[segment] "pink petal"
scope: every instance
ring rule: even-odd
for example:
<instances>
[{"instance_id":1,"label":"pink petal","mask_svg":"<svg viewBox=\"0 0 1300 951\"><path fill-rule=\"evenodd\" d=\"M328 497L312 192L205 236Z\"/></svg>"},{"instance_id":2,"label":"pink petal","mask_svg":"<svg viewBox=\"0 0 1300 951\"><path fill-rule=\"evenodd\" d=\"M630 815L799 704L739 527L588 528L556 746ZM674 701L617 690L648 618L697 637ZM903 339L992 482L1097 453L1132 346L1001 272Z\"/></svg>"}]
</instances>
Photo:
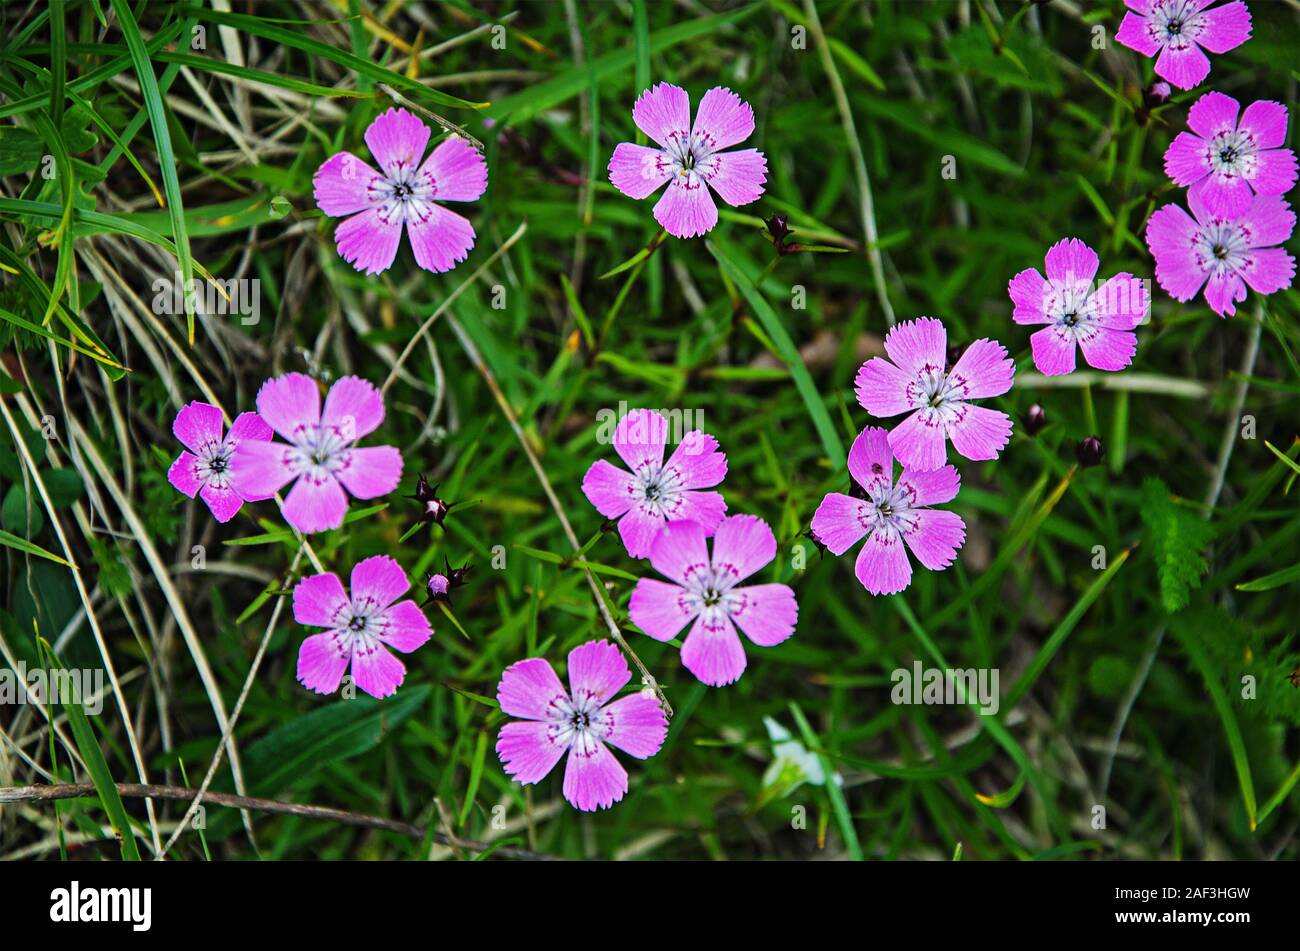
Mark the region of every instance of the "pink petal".
<instances>
[{"instance_id":1,"label":"pink petal","mask_svg":"<svg viewBox=\"0 0 1300 951\"><path fill-rule=\"evenodd\" d=\"M733 589L731 595L739 600L730 611L730 619L758 646L769 647L782 643L793 634L798 619L798 605L794 592L787 585L776 583L749 586Z\"/></svg>"},{"instance_id":2,"label":"pink petal","mask_svg":"<svg viewBox=\"0 0 1300 951\"><path fill-rule=\"evenodd\" d=\"M176 489L190 498L194 498L205 483L197 476L196 467L201 463L196 456L187 451L182 451L168 470L168 480Z\"/></svg>"},{"instance_id":3,"label":"pink petal","mask_svg":"<svg viewBox=\"0 0 1300 951\"><path fill-rule=\"evenodd\" d=\"M173 432L177 439L191 452L198 453L222 443L223 427L223 416L221 410L209 403L194 401L182 407L173 421Z\"/></svg>"},{"instance_id":4,"label":"pink petal","mask_svg":"<svg viewBox=\"0 0 1300 951\"><path fill-rule=\"evenodd\" d=\"M1045 268L1048 279L1059 284L1089 284L1097 273L1099 262L1096 252L1079 239L1067 238L1059 241L1050 247L1046 255Z\"/></svg>"},{"instance_id":5,"label":"pink petal","mask_svg":"<svg viewBox=\"0 0 1300 951\"><path fill-rule=\"evenodd\" d=\"M1154 70L1156 74L1180 89L1189 90L1200 84L1210 72L1210 62L1198 45L1192 44L1179 51L1169 46L1162 48L1155 64Z\"/></svg>"},{"instance_id":6,"label":"pink petal","mask_svg":"<svg viewBox=\"0 0 1300 951\"><path fill-rule=\"evenodd\" d=\"M1280 244L1288 240L1293 232L1296 222L1296 216L1286 201L1280 197L1271 195L1262 195L1255 198L1249 211L1240 223L1247 231L1250 247L1255 248Z\"/></svg>"},{"instance_id":7,"label":"pink petal","mask_svg":"<svg viewBox=\"0 0 1300 951\"><path fill-rule=\"evenodd\" d=\"M552 738L547 723L531 721L511 721L502 726L495 748L505 772L516 781L526 785L538 782L548 775L568 748L562 743Z\"/></svg>"},{"instance_id":8,"label":"pink petal","mask_svg":"<svg viewBox=\"0 0 1300 951\"><path fill-rule=\"evenodd\" d=\"M628 777L625 770L602 742L595 741L588 751L573 747L567 761L563 785L563 793L566 799L579 810L590 811L609 807L623 798L628 788Z\"/></svg>"},{"instance_id":9,"label":"pink petal","mask_svg":"<svg viewBox=\"0 0 1300 951\"><path fill-rule=\"evenodd\" d=\"M428 641L432 635L432 628L425 614L413 600L408 599L397 603L388 608L382 633L377 635L382 642L395 649L404 653L408 653L418 648Z\"/></svg>"},{"instance_id":10,"label":"pink petal","mask_svg":"<svg viewBox=\"0 0 1300 951\"><path fill-rule=\"evenodd\" d=\"M429 139L430 131L424 123L405 109L390 108L375 119L365 132L364 138L375 160L389 177L394 177L401 168L418 169Z\"/></svg>"},{"instance_id":11,"label":"pink petal","mask_svg":"<svg viewBox=\"0 0 1300 951\"><path fill-rule=\"evenodd\" d=\"M639 759L645 759L656 754L662 746L667 734L668 724L662 709L655 699L639 694L632 694L605 707L602 712L604 720L608 724L605 742Z\"/></svg>"},{"instance_id":12,"label":"pink petal","mask_svg":"<svg viewBox=\"0 0 1300 951\"><path fill-rule=\"evenodd\" d=\"M658 412L645 409L633 409L620 419L613 433L612 441L616 452L634 474L646 464L657 466L662 463L669 432L669 422Z\"/></svg>"},{"instance_id":13,"label":"pink petal","mask_svg":"<svg viewBox=\"0 0 1300 951\"><path fill-rule=\"evenodd\" d=\"M1045 312L1044 303L1049 293L1049 286L1043 276L1036 268L1028 268L1015 275L1008 283L1008 293L1014 304L1013 320L1020 325L1049 323L1051 319Z\"/></svg>"},{"instance_id":14,"label":"pink petal","mask_svg":"<svg viewBox=\"0 0 1300 951\"><path fill-rule=\"evenodd\" d=\"M731 90L724 87L713 87L704 94L698 106L692 132L692 136L702 138L710 152L728 148L746 140L754 131L755 122L752 108Z\"/></svg>"},{"instance_id":15,"label":"pink petal","mask_svg":"<svg viewBox=\"0 0 1300 951\"><path fill-rule=\"evenodd\" d=\"M608 165L609 178L612 184L626 196L639 200L647 197L668 181L672 173L667 154L663 150L629 143L621 143L616 147Z\"/></svg>"},{"instance_id":16,"label":"pink petal","mask_svg":"<svg viewBox=\"0 0 1300 951\"><path fill-rule=\"evenodd\" d=\"M849 451L847 463L851 476L863 489L870 490L876 487L889 488L893 483L894 456L889 444L887 431L879 427L866 427L855 439Z\"/></svg>"},{"instance_id":17,"label":"pink petal","mask_svg":"<svg viewBox=\"0 0 1300 951\"><path fill-rule=\"evenodd\" d=\"M717 208L702 178L698 176L680 175L673 179L653 209L654 217L668 233L679 238L689 238L705 234L717 224L718 218Z\"/></svg>"},{"instance_id":18,"label":"pink petal","mask_svg":"<svg viewBox=\"0 0 1300 951\"><path fill-rule=\"evenodd\" d=\"M811 530L822 544L835 555L840 556L863 537L869 529L863 522L865 505L862 501L840 493L829 493L821 501L811 521Z\"/></svg>"},{"instance_id":19,"label":"pink petal","mask_svg":"<svg viewBox=\"0 0 1300 951\"><path fill-rule=\"evenodd\" d=\"M634 480L630 474L602 459L594 462L588 470L582 482L582 491L599 513L607 518L617 518L627 512L632 503L632 495L634 488Z\"/></svg>"},{"instance_id":20,"label":"pink petal","mask_svg":"<svg viewBox=\"0 0 1300 951\"><path fill-rule=\"evenodd\" d=\"M573 649L568 656L568 678L572 697L576 700L585 695L593 696L602 705L612 700L631 679L631 672L627 662L619 648L609 641L595 640L583 644Z\"/></svg>"},{"instance_id":21,"label":"pink petal","mask_svg":"<svg viewBox=\"0 0 1300 951\"><path fill-rule=\"evenodd\" d=\"M736 682L746 669L746 656L739 637L731 621L725 617L718 629L710 629L705 626L704 619L700 618L695 623L682 646L681 657L683 665L699 680L709 686L723 686Z\"/></svg>"},{"instance_id":22,"label":"pink petal","mask_svg":"<svg viewBox=\"0 0 1300 951\"><path fill-rule=\"evenodd\" d=\"M1121 331L1098 327L1094 327L1079 335L1078 343L1087 363L1095 369L1112 372L1122 370L1130 364L1137 348L1137 337L1132 331Z\"/></svg>"},{"instance_id":23,"label":"pink petal","mask_svg":"<svg viewBox=\"0 0 1300 951\"><path fill-rule=\"evenodd\" d=\"M332 628L338 627L343 621L350 603L337 575L333 573L324 573L302 578L293 590L293 608L295 620L301 625Z\"/></svg>"},{"instance_id":24,"label":"pink petal","mask_svg":"<svg viewBox=\"0 0 1300 951\"><path fill-rule=\"evenodd\" d=\"M1076 344L1066 328L1058 324L1054 324L1038 331L1031 335L1030 340L1035 367L1041 373L1048 376L1069 374L1074 371L1076 364Z\"/></svg>"},{"instance_id":25,"label":"pink petal","mask_svg":"<svg viewBox=\"0 0 1300 951\"><path fill-rule=\"evenodd\" d=\"M963 392L965 399L987 398L1002 395L1011 389L1015 372L1014 361L1008 357L1006 349L998 342L988 339L978 339L971 343L948 374L949 384Z\"/></svg>"},{"instance_id":26,"label":"pink petal","mask_svg":"<svg viewBox=\"0 0 1300 951\"><path fill-rule=\"evenodd\" d=\"M342 523L348 506L347 497L337 479L328 475L318 481L309 473L300 476L286 498L282 513L288 523L305 534L338 528Z\"/></svg>"},{"instance_id":27,"label":"pink petal","mask_svg":"<svg viewBox=\"0 0 1300 951\"><path fill-rule=\"evenodd\" d=\"M1156 262L1156 278L1161 287L1173 298L1180 301L1191 300L1207 277L1197 263L1193 245L1197 232L1197 224L1185 210L1176 204L1167 204L1154 213L1147 226L1147 244Z\"/></svg>"},{"instance_id":28,"label":"pink petal","mask_svg":"<svg viewBox=\"0 0 1300 951\"><path fill-rule=\"evenodd\" d=\"M713 541L712 566L720 579L726 578L733 586L772 562L776 554L776 541L771 528L766 522L754 515L732 515L724 520L718 528Z\"/></svg>"},{"instance_id":29,"label":"pink petal","mask_svg":"<svg viewBox=\"0 0 1300 951\"><path fill-rule=\"evenodd\" d=\"M666 522L655 539L649 554L651 564L660 574L680 584L685 584L692 575L705 571L710 563L703 527L692 521Z\"/></svg>"},{"instance_id":30,"label":"pink petal","mask_svg":"<svg viewBox=\"0 0 1300 951\"><path fill-rule=\"evenodd\" d=\"M216 520L220 523L227 523L234 517L242 506L244 500L231 487L218 488L208 483L199 491L199 496L207 505Z\"/></svg>"},{"instance_id":31,"label":"pink petal","mask_svg":"<svg viewBox=\"0 0 1300 951\"><path fill-rule=\"evenodd\" d=\"M232 442L237 445L241 440L262 441L270 441L273 437L273 430L256 412L246 411L236 417L226 437L227 444Z\"/></svg>"},{"instance_id":32,"label":"pink petal","mask_svg":"<svg viewBox=\"0 0 1300 951\"><path fill-rule=\"evenodd\" d=\"M619 535L630 557L637 559L649 557L656 539L667 522L659 515L646 512L642 507L638 506L629 510L618 522Z\"/></svg>"},{"instance_id":33,"label":"pink petal","mask_svg":"<svg viewBox=\"0 0 1300 951\"><path fill-rule=\"evenodd\" d=\"M904 419L888 434L889 443L896 458L907 468L923 471L935 470L945 464L947 456L946 433L941 417L931 409L921 409Z\"/></svg>"},{"instance_id":34,"label":"pink petal","mask_svg":"<svg viewBox=\"0 0 1300 951\"><path fill-rule=\"evenodd\" d=\"M942 570L951 564L965 539L965 524L957 514L944 510L920 509L909 513L914 528L903 534L908 546L921 564L932 570Z\"/></svg>"},{"instance_id":35,"label":"pink petal","mask_svg":"<svg viewBox=\"0 0 1300 951\"><path fill-rule=\"evenodd\" d=\"M320 419L320 394L316 382L310 377L300 373L289 373L266 381L260 388L256 400L259 415L273 430L291 441L296 438L300 428L316 425Z\"/></svg>"},{"instance_id":36,"label":"pink petal","mask_svg":"<svg viewBox=\"0 0 1300 951\"><path fill-rule=\"evenodd\" d=\"M1204 11L1202 16L1205 27L1197 42L1206 49L1215 54L1225 53L1247 41L1251 35L1251 18L1247 5L1239 0Z\"/></svg>"},{"instance_id":37,"label":"pink petal","mask_svg":"<svg viewBox=\"0 0 1300 951\"><path fill-rule=\"evenodd\" d=\"M728 152L716 153L697 165L698 172L724 201L733 206L741 206L755 201L763 195L768 163L762 153L755 149L747 149Z\"/></svg>"},{"instance_id":38,"label":"pink petal","mask_svg":"<svg viewBox=\"0 0 1300 951\"><path fill-rule=\"evenodd\" d=\"M1230 96L1217 91L1210 91L1199 97L1189 110L1187 122L1189 127L1203 139L1208 140L1222 132L1236 130L1240 107L1239 102Z\"/></svg>"},{"instance_id":39,"label":"pink petal","mask_svg":"<svg viewBox=\"0 0 1300 951\"><path fill-rule=\"evenodd\" d=\"M336 228L335 237L336 246L341 256L358 270L370 275L377 274L389 268L395 259L402 231L400 220L384 221L379 208L372 208L346 219Z\"/></svg>"},{"instance_id":40,"label":"pink petal","mask_svg":"<svg viewBox=\"0 0 1300 951\"><path fill-rule=\"evenodd\" d=\"M725 478L727 471L726 455L718 450L718 440L696 429L687 433L669 458L665 468L677 470L683 487L687 489L701 489L715 486Z\"/></svg>"},{"instance_id":41,"label":"pink petal","mask_svg":"<svg viewBox=\"0 0 1300 951\"><path fill-rule=\"evenodd\" d=\"M387 648L377 641L355 643L353 651L351 672L354 682L359 689L379 700L394 694L404 680L406 668Z\"/></svg>"},{"instance_id":42,"label":"pink petal","mask_svg":"<svg viewBox=\"0 0 1300 951\"><path fill-rule=\"evenodd\" d=\"M855 394L860 405L871 415L877 417L890 417L906 412L916 407L906 393L913 376L881 357L872 357L860 369L855 380Z\"/></svg>"},{"instance_id":43,"label":"pink petal","mask_svg":"<svg viewBox=\"0 0 1300 951\"><path fill-rule=\"evenodd\" d=\"M291 460L292 450L284 444L266 441L245 441L238 444L230 460L231 484L244 500L255 501L270 498L297 475Z\"/></svg>"},{"instance_id":44,"label":"pink petal","mask_svg":"<svg viewBox=\"0 0 1300 951\"><path fill-rule=\"evenodd\" d=\"M722 493L710 491L685 491L680 494L675 503L666 510L666 519L671 520L688 520L696 522L704 529L706 536L714 533L725 517L726 503Z\"/></svg>"},{"instance_id":45,"label":"pink petal","mask_svg":"<svg viewBox=\"0 0 1300 951\"><path fill-rule=\"evenodd\" d=\"M550 663L539 657L516 662L504 670L497 689L497 699L502 712L509 716L535 720L545 719L553 702L568 696Z\"/></svg>"},{"instance_id":46,"label":"pink petal","mask_svg":"<svg viewBox=\"0 0 1300 951\"><path fill-rule=\"evenodd\" d=\"M648 578L641 578L637 583L630 598L628 611L632 621L648 635L660 641L671 641L699 611L691 607L686 591L683 587Z\"/></svg>"},{"instance_id":47,"label":"pink petal","mask_svg":"<svg viewBox=\"0 0 1300 951\"><path fill-rule=\"evenodd\" d=\"M337 380L330 389L327 395L321 420L322 424L339 427L346 441L352 442L374 431L385 417L384 399L378 389L368 381L356 376L346 376Z\"/></svg>"},{"instance_id":48,"label":"pink petal","mask_svg":"<svg viewBox=\"0 0 1300 951\"><path fill-rule=\"evenodd\" d=\"M1262 294L1271 294L1291 286L1294 278L1296 267L1295 259L1291 255L1281 248L1256 249L1251 252L1250 262L1242 268L1241 275L1253 290Z\"/></svg>"},{"instance_id":49,"label":"pink petal","mask_svg":"<svg viewBox=\"0 0 1300 951\"><path fill-rule=\"evenodd\" d=\"M931 317L921 317L916 319L897 324L887 334L884 343L885 349L893 363L906 374L909 380L925 367L936 367L942 370L946 365L946 331L941 321Z\"/></svg>"},{"instance_id":50,"label":"pink petal","mask_svg":"<svg viewBox=\"0 0 1300 951\"><path fill-rule=\"evenodd\" d=\"M1263 151L1257 154L1257 166L1251 185L1256 192L1263 195L1282 195L1289 191L1297 182L1297 156L1292 150L1278 148Z\"/></svg>"},{"instance_id":51,"label":"pink petal","mask_svg":"<svg viewBox=\"0 0 1300 951\"><path fill-rule=\"evenodd\" d=\"M390 446L350 448L343 468L336 471L336 477L352 496L362 500L373 499L387 494L395 489L400 480L404 463L398 450Z\"/></svg>"},{"instance_id":52,"label":"pink petal","mask_svg":"<svg viewBox=\"0 0 1300 951\"><path fill-rule=\"evenodd\" d=\"M355 214L372 206L369 190L371 182L380 177L376 171L364 161L345 151L331 156L320 166L313 178L314 198L321 211L327 216L338 217Z\"/></svg>"},{"instance_id":53,"label":"pink petal","mask_svg":"<svg viewBox=\"0 0 1300 951\"><path fill-rule=\"evenodd\" d=\"M1212 167L1209 161L1206 142L1201 138L1186 132L1180 132L1171 143L1164 155L1164 171L1176 185L1186 186L1200 180L1210 173Z\"/></svg>"},{"instance_id":54,"label":"pink petal","mask_svg":"<svg viewBox=\"0 0 1300 951\"><path fill-rule=\"evenodd\" d=\"M955 498L960 490L961 480L957 469L949 464L937 469L923 472L905 469L898 482L899 488L906 492L908 504L914 508L945 503Z\"/></svg>"},{"instance_id":55,"label":"pink petal","mask_svg":"<svg viewBox=\"0 0 1300 951\"><path fill-rule=\"evenodd\" d=\"M1113 276L1091 295L1092 306L1101 326L1116 330L1132 330L1148 316L1150 304L1146 281L1139 280L1128 273L1122 272Z\"/></svg>"},{"instance_id":56,"label":"pink petal","mask_svg":"<svg viewBox=\"0 0 1300 951\"><path fill-rule=\"evenodd\" d=\"M410 589L409 578L394 558L386 555L377 555L362 560L353 567L350 579L352 602L357 608L368 614L392 604Z\"/></svg>"},{"instance_id":57,"label":"pink petal","mask_svg":"<svg viewBox=\"0 0 1300 951\"><path fill-rule=\"evenodd\" d=\"M639 129L661 146L667 147L670 137L675 134L683 140L689 136L690 112L689 96L683 88L666 83L660 83L641 94L634 105L633 120Z\"/></svg>"},{"instance_id":58,"label":"pink petal","mask_svg":"<svg viewBox=\"0 0 1300 951\"><path fill-rule=\"evenodd\" d=\"M856 577L868 592L874 595L899 593L910 585L912 570L901 538L895 530L890 528L873 531L859 553L855 566Z\"/></svg>"},{"instance_id":59,"label":"pink petal","mask_svg":"<svg viewBox=\"0 0 1300 951\"><path fill-rule=\"evenodd\" d=\"M457 213L436 204L427 204L423 218L409 218L406 223L408 236L416 262L422 268L433 273L445 273L466 259L476 240L476 234L469 220Z\"/></svg>"},{"instance_id":60,"label":"pink petal","mask_svg":"<svg viewBox=\"0 0 1300 951\"><path fill-rule=\"evenodd\" d=\"M1268 100L1257 100L1249 105L1242 115L1238 126L1239 130L1248 133L1254 138L1257 150L1269 150L1285 146L1288 121L1288 110L1282 103Z\"/></svg>"},{"instance_id":61,"label":"pink petal","mask_svg":"<svg viewBox=\"0 0 1300 951\"><path fill-rule=\"evenodd\" d=\"M487 166L483 155L464 138L454 134L438 145L422 165L420 171L433 177L434 185L433 199L437 201L474 201L481 197L487 186Z\"/></svg>"},{"instance_id":62,"label":"pink petal","mask_svg":"<svg viewBox=\"0 0 1300 951\"><path fill-rule=\"evenodd\" d=\"M1222 218L1235 218L1250 208L1252 193L1248 180L1240 176L1229 177L1217 174L1211 174L1191 185L1189 189L1189 202L1200 201L1211 215Z\"/></svg>"},{"instance_id":63,"label":"pink petal","mask_svg":"<svg viewBox=\"0 0 1300 951\"><path fill-rule=\"evenodd\" d=\"M337 690L351 659L351 651L344 647L344 639L336 632L326 632L306 638L300 647L296 675L299 682L308 689L319 694L330 694Z\"/></svg>"},{"instance_id":64,"label":"pink petal","mask_svg":"<svg viewBox=\"0 0 1300 951\"><path fill-rule=\"evenodd\" d=\"M1236 274L1219 274L1210 276L1205 286L1205 301L1220 317L1236 315L1235 303L1243 301L1247 298L1247 288L1242 278Z\"/></svg>"},{"instance_id":65,"label":"pink petal","mask_svg":"<svg viewBox=\"0 0 1300 951\"><path fill-rule=\"evenodd\" d=\"M1116 41L1148 57L1155 55L1160 48L1147 30L1147 20L1143 17L1127 11L1115 36Z\"/></svg>"},{"instance_id":66,"label":"pink petal","mask_svg":"<svg viewBox=\"0 0 1300 951\"><path fill-rule=\"evenodd\" d=\"M1011 419L1005 413L970 404L963 404L964 413L948 424L948 435L956 451L970 460L995 460L1009 440L1012 429Z\"/></svg>"}]
</instances>

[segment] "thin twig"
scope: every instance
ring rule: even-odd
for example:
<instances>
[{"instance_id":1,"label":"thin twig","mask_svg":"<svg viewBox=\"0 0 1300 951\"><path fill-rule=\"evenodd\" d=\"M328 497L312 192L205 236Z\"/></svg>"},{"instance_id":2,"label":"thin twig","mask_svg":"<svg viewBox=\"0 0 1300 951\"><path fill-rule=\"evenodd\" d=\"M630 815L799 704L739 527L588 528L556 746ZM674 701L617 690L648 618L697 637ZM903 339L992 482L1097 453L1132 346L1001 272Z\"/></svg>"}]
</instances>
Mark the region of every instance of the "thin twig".
<instances>
[{"instance_id":1,"label":"thin twig","mask_svg":"<svg viewBox=\"0 0 1300 951\"><path fill-rule=\"evenodd\" d=\"M302 804L209 791L204 798L208 803L233 808L288 815L392 832L421 841L428 835L441 844L476 852L492 851L503 856L533 860L556 860L556 857L508 846L494 847L492 843L463 839L410 823L322 806ZM0 804L22 802L43 802L79 798L93 798L98 794L93 783L0 787ZM184 801L195 800L199 791L185 787L118 783L116 788L120 797Z\"/></svg>"},{"instance_id":2,"label":"thin twig","mask_svg":"<svg viewBox=\"0 0 1300 951\"><path fill-rule=\"evenodd\" d=\"M552 486L503 392L474 344L453 316L448 315L447 320L456 334L469 359L483 377L524 451L551 505L574 552L581 553L582 547ZM636 666L642 677L642 682L654 692L667 717L672 718L673 710L659 684L625 640L605 601L604 594L592 571L584 565L579 565L595 597L598 610L606 624L611 636Z\"/></svg>"}]
</instances>

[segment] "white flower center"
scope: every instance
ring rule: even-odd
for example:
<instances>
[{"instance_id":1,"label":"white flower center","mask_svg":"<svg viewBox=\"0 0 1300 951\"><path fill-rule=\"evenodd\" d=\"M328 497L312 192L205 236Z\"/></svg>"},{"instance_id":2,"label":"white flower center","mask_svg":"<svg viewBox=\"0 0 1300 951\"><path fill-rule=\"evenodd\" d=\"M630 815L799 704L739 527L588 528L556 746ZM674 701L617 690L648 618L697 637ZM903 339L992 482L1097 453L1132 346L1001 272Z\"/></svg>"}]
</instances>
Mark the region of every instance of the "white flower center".
<instances>
[{"instance_id":1,"label":"white flower center","mask_svg":"<svg viewBox=\"0 0 1300 951\"><path fill-rule=\"evenodd\" d=\"M667 135L667 145L661 152L660 166L670 170L673 185L691 190L702 187L704 182L716 173L718 162L715 156L716 140L706 132L689 133L683 130L675 130Z\"/></svg>"},{"instance_id":2,"label":"white flower center","mask_svg":"<svg viewBox=\"0 0 1300 951\"><path fill-rule=\"evenodd\" d=\"M547 732L550 743L571 749L577 755L586 757L594 754L601 740L609 735L612 724L601 706L600 698L589 691L579 691L573 699L562 694L552 699L546 711Z\"/></svg>"},{"instance_id":3,"label":"white flower center","mask_svg":"<svg viewBox=\"0 0 1300 951\"><path fill-rule=\"evenodd\" d=\"M1217 134L1208 142L1206 147L1209 163L1214 172L1222 177L1230 179L1240 176L1249 179L1254 178L1258 168L1257 148L1254 138L1248 132L1235 130L1226 130Z\"/></svg>"},{"instance_id":4,"label":"white flower center","mask_svg":"<svg viewBox=\"0 0 1300 951\"><path fill-rule=\"evenodd\" d=\"M1204 29L1204 18L1200 13L1194 0L1157 0L1151 9L1147 25L1148 32L1159 45L1181 50L1191 46L1199 37Z\"/></svg>"},{"instance_id":5,"label":"white flower center","mask_svg":"<svg viewBox=\"0 0 1300 951\"><path fill-rule=\"evenodd\" d=\"M288 451L288 463L295 472L308 477L319 483L335 476L350 464L351 456L350 447L352 440L338 425L316 424L306 424L297 428L293 435L293 445Z\"/></svg>"},{"instance_id":6,"label":"white flower center","mask_svg":"<svg viewBox=\"0 0 1300 951\"><path fill-rule=\"evenodd\" d=\"M1200 228L1193 241L1194 250L1199 266L1213 276L1237 272L1249 262L1250 256L1249 234L1244 226L1238 222L1215 218Z\"/></svg>"},{"instance_id":7,"label":"white flower center","mask_svg":"<svg viewBox=\"0 0 1300 951\"><path fill-rule=\"evenodd\" d=\"M226 489L230 483L230 460L235 448L236 440L228 440L224 442L211 441L204 444L196 455L199 461L195 467L195 474L198 479L216 489Z\"/></svg>"},{"instance_id":8,"label":"white flower center","mask_svg":"<svg viewBox=\"0 0 1300 951\"><path fill-rule=\"evenodd\" d=\"M645 461L634 471L633 502L644 512L667 519L675 517L683 503L683 474L677 466L661 465Z\"/></svg>"},{"instance_id":9,"label":"white flower center","mask_svg":"<svg viewBox=\"0 0 1300 951\"><path fill-rule=\"evenodd\" d=\"M382 222L387 225L426 221L431 213L431 204L438 191L436 180L428 171L421 171L404 160L398 160L391 176L382 174L374 177L368 187L368 194L372 203L378 206L378 214Z\"/></svg>"}]
</instances>

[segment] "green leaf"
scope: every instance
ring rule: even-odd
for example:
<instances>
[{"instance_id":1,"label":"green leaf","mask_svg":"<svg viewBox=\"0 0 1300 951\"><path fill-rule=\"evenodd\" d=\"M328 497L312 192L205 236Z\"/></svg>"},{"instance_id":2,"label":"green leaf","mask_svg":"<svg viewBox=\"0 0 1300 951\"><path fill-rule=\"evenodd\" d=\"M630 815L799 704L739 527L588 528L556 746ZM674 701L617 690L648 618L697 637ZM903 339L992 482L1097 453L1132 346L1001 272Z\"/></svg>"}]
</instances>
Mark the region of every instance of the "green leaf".
<instances>
[{"instance_id":1,"label":"green leaf","mask_svg":"<svg viewBox=\"0 0 1300 951\"><path fill-rule=\"evenodd\" d=\"M1280 570L1249 582L1236 585L1236 590L1252 592L1271 590L1282 586L1300 581L1300 563Z\"/></svg>"},{"instance_id":2,"label":"green leaf","mask_svg":"<svg viewBox=\"0 0 1300 951\"><path fill-rule=\"evenodd\" d=\"M1151 545L1156 561L1159 578L1162 604L1168 613L1173 614L1187 606L1192 591L1200 587L1202 578L1208 567L1202 553L1214 536L1214 528L1197 514L1177 504L1163 481L1150 476L1142 485L1141 515L1145 528L1144 537Z\"/></svg>"},{"instance_id":3,"label":"green leaf","mask_svg":"<svg viewBox=\"0 0 1300 951\"><path fill-rule=\"evenodd\" d=\"M40 136L29 129L13 126L1 126L0 131L0 176L18 175L34 171L40 164L45 152L44 142Z\"/></svg>"},{"instance_id":4,"label":"green leaf","mask_svg":"<svg viewBox=\"0 0 1300 951\"><path fill-rule=\"evenodd\" d=\"M61 557L6 531L0 530L0 544L23 552L32 555L44 558L62 565L75 569L75 566Z\"/></svg>"}]
</instances>

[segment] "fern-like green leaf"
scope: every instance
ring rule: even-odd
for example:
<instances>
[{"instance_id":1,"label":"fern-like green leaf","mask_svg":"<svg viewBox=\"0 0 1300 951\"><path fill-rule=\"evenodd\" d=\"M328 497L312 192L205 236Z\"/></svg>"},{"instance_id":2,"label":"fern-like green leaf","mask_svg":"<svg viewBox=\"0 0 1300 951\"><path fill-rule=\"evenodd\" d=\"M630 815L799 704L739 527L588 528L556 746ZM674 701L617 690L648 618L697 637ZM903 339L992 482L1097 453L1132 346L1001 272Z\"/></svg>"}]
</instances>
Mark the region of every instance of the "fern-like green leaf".
<instances>
[{"instance_id":1,"label":"fern-like green leaf","mask_svg":"<svg viewBox=\"0 0 1300 951\"><path fill-rule=\"evenodd\" d=\"M1192 591L1200 587L1203 576L1208 567L1202 553L1213 537L1211 525L1193 512L1177 504L1164 482L1151 476L1142 485L1142 514L1146 539L1154 553L1160 582L1161 601L1166 611L1173 614L1187 606Z\"/></svg>"}]
</instances>

